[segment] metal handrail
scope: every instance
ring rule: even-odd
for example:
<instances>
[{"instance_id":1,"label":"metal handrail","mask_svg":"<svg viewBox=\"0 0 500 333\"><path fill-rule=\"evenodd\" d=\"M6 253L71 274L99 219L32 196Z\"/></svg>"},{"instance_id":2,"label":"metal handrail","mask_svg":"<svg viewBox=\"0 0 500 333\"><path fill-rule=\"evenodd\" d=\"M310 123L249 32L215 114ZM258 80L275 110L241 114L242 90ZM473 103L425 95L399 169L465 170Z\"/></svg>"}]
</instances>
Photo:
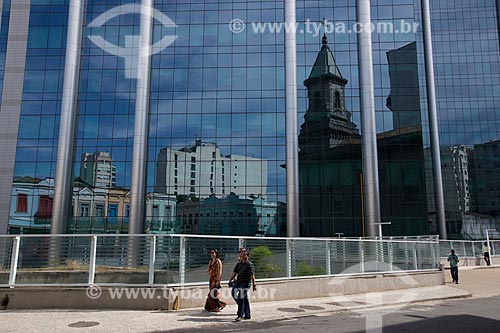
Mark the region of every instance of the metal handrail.
<instances>
[{"instance_id":1,"label":"metal handrail","mask_svg":"<svg viewBox=\"0 0 500 333\"><path fill-rule=\"evenodd\" d=\"M201 253L221 240L233 240L225 245L228 249L247 245L272 247L275 255L285 262L282 272L260 280L281 280L303 278L309 275L319 277L352 274L396 273L400 272L437 270L439 258L439 243L437 238L429 237L372 239L360 238L294 238L272 237L249 237L171 234L76 234L30 235L1 235L0 240L12 240L11 250L9 255L5 255L0 265L5 265L7 258L10 262L9 282L0 286L50 286L54 284L36 282L18 283L16 279L20 261L25 260L30 264L33 259L48 264L40 270L40 275L60 268L62 260L77 260L84 269L79 268L73 278L83 273L87 274L86 284L83 280L61 284L67 286L89 286L97 284L96 275L100 271L95 267L122 268L124 263L135 272L140 272L146 276L144 282L131 284L136 285L166 285L155 280L155 273L163 272L175 280L166 284L172 286L184 286L206 284L206 282L191 282L204 278L198 271L205 269L206 263L200 264L201 257L191 255L202 249ZM31 247L22 247L24 238L31 245L31 238L40 240L41 247L36 248L33 255ZM157 261L167 265L165 269L156 269ZM123 283L98 283L102 285L123 285ZM298 273L305 262L307 267L302 273ZM110 243L102 241L111 238L117 240ZM99 266L99 261L111 263ZM339 265L345 268L339 273ZM227 259L234 259L229 253ZM25 257L21 260L23 252ZM186 278L191 274L191 279Z\"/></svg>"}]
</instances>

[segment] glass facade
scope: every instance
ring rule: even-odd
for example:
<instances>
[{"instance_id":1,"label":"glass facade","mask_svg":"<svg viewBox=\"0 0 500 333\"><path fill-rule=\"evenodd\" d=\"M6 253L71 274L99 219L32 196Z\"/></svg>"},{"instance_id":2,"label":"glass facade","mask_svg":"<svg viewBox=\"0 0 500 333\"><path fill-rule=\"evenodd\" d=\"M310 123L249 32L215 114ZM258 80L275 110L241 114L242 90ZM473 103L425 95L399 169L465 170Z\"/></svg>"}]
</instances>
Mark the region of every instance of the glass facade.
<instances>
[{"instance_id":1,"label":"glass facade","mask_svg":"<svg viewBox=\"0 0 500 333\"><path fill-rule=\"evenodd\" d=\"M275 23L284 22L284 1L271 0L253 1L154 0L149 99L149 128L147 140L145 215L141 222L144 232L279 236L286 236L285 29L277 29ZM357 34L351 31L356 25L356 5L354 1L297 0L297 49L300 231L302 236L365 236L362 152L363 125L361 119ZM500 223L500 130L495 116L500 105L500 55L495 0L453 1L432 1L431 7L442 166L447 226L451 238L477 238ZM74 148L72 163L72 209L65 224L68 233L127 232L129 223L137 81L137 60L140 37L140 0L87 1L84 5ZM385 235L414 235L438 233L433 192L420 0L372 0L372 21L377 28L372 37L381 212ZM10 210L7 214L10 233L50 232L65 63L69 0L34 0L30 1L28 43ZM8 44L9 1L3 2L0 40L0 78L3 78L5 50ZM246 26L241 33L228 24L238 19ZM258 22L263 32L255 31Z\"/></svg>"},{"instance_id":2,"label":"glass facade","mask_svg":"<svg viewBox=\"0 0 500 333\"><path fill-rule=\"evenodd\" d=\"M39 0L31 2L29 14L29 28L27 37L26 60L19 126L15 168L11 204L11 215L9 219L9 228L12 233L21 232L21 228L27 233L50 229L54 179L55 177L64 70L67 26L68 22L67 17L69 1L59 0ZM27 196L27 209L23 211L17 211L18 202L23 196Z\"/></svg>"},{"instance_id":3,"label":"glass facade","mask_svg":"<svg viewBox=\"0 0 500 333\"><path fill-rule=\"evenodd\" d=\"M451 237L468 238L477 238L485 235L487 228L498 228L500 208L499 202L500 190L499 176L500 136L499 126L500 112L500 79L499 42L495 1L461 1L451 3L444 1L432 1L437 98L439 117L443 181L448 231ZM432 195L429 195L429 213L432 221L435 210L432 200Z\"/></svg>"},{"instance_id":4,"label":"glass facade","mask_svg":"<svg viewBox=\"0 0 500 333\"><path fill-rule=\"evenodd\" d=\"M356 33L338 32L327 36L331 58L327 65L336 69L329 72L318 68L320 57L318 50L322 36L305 35L299 40L298 67L299 81L304 81L304 88L299 91L299 119L303 119L299 144L301 153L300 158L302 225L302 234L313 236L364 236L364 209L361 140L363 134L361 120L358 63L357 53L358 47ZM411 235L427 233L427 209L423 151L422 126L419 88L425 82L419 82L418 53L422 53L420 45L416 45L418 30L406 32L404 25L412 26L419 21L417 1L372 1L372 20L375 25L381 23L393 25L393 30L373 34L373 63L381 209L382 221L391 221L391 227L384 227L386 235ZM311 1L299 1L298 20L305 23L320 14L335 22L344 22L349 28L356 24L356 6L354 2L336 1L312 11L309 5Z\"/></svg>"}]
</instances>

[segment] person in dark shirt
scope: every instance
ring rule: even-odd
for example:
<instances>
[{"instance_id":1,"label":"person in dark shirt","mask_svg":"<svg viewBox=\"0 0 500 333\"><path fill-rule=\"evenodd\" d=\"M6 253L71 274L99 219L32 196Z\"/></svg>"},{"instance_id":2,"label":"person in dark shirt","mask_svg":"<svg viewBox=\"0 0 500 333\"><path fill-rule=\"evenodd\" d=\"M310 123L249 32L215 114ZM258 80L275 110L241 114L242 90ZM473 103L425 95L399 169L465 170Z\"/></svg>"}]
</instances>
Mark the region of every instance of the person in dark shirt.
<instances>
[{"instance_id":1,"label":"person in dark shirt","mask_svg":"<svg viewBox=\"0 0 500 333\"><path fill-rule=\"evenodd\" d=\"M250 287L250 283L252 283L253 291L256 291L255 272L254 265L249 260L247 251L243 248L239 248L239 261L235 266L232 274L229 280L229 286L232 286L232 295L238 306L236 321L240 321L243 319L251 319L250 305L248 295Z\"/></svg>"},{"instance_id":2,"label":"person in dark shirt","mask_svg":"<svg viewBox=\"0 0 500 333\"><path fill-rule=\"evenodd\" d=\"M454 250L452 249L451 248L451 253L448 257L447 261L450 262L450 270L452 278L454 283L458 284L458 265L459 259Z\"/></svg>"}]
</instances>

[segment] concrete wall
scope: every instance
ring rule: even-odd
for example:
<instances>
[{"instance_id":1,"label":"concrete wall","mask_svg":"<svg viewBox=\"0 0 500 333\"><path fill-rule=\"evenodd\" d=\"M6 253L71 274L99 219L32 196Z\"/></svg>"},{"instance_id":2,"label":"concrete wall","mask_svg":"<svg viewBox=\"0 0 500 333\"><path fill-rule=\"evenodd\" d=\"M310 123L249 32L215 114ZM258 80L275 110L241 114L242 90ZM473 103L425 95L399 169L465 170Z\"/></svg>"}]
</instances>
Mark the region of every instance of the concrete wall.
<instances>
[{"instance_id":1,"label":"concrete wall","mask_svg":"<svg viewBox=\"0 0 500 333\"><path fill-rule=\"evenodd\" d=\"M127 309L150 310L167 310L193 308L203 308L208 290L207 286L194 286L192 287L174 288L148 287L141 289L137 287L127 288L118 287L64 288L47 287L43 288L25 288L21 287L0 289L0 299L4 305L8 298L7 309ZM442 271L431 271L429 272L378 274L336 277L304 278L280 281L258 281L257 291L251 293L251 302L280 301L354 294L431 286L444 285L444 275ZM221 291L222 299L231 303L231 288L223 287ZM112 292L123 292L120 298Z\"/></svg>"}]
</instances>

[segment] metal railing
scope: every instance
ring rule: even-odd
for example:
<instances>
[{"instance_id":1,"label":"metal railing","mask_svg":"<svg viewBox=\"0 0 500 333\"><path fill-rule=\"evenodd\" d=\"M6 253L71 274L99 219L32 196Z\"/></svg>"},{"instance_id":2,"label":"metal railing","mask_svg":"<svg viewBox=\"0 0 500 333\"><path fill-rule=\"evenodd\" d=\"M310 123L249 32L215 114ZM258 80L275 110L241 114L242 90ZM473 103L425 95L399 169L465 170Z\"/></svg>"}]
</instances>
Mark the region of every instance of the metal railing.
<instances>
[{"instance_id":1,"label":"metal railing","mask_svg":"<svg viewBox=\"0 0 500 333\"><path fill-rule=\"evenodd\" d=\"M485 240L481 241L454 240L440 240L440 248L441 258L447 257L450 252L450 249L454 249L456 254L460 257L466 257L477 258L483 256L482 250ZM500 255L500 240L489 240L490 252L490 256Z\"/></svg>"},{"instance_id":2,"label":"metal railing","mask_svg":"<svg viewBox=\"0 0 500 333\"><path fill-rule=\"evenodd\" d=\"M155 285L170 286L206 284L208 280L207 269L211 249L218 248L223 265L223 280L228 279L238 258L237 251L240 247L246 247L250 254L250 259L255 265L257 279L293 279L310 276L322 276L434 270L439 269L439 241L433 238L389 239L298 238L244 237L152 234L138 235L101 234L97 235L14 235L0 236L0 286L52 286L125 285Z\"/></svg>"}]
</instances>

